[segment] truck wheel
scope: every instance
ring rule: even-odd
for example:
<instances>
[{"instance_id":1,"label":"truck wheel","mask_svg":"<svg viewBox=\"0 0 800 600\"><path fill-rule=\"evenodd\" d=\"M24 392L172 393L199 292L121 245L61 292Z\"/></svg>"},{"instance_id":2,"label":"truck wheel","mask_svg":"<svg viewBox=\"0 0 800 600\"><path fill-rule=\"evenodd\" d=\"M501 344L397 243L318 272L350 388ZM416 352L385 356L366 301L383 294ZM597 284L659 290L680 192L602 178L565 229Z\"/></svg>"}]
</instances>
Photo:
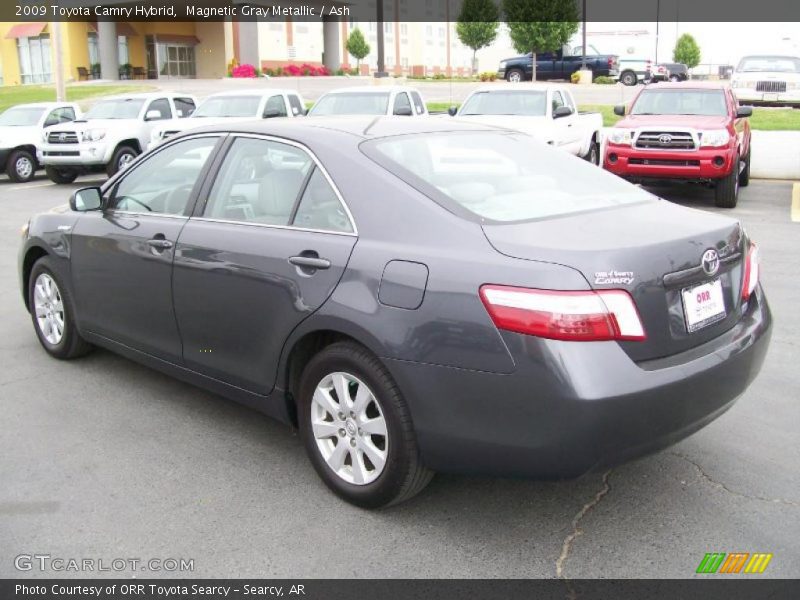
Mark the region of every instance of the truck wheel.
<instances>
[{"instance_id":1,"label":"truck wheel","mask_svg":"<svg viewBox=\"0 0 800 600\"><path fill-rule=\"evenodd\" d=\"M672 82L678 82L681 80L679 76L680 75L674 74L672 75L670 75L669 80Z\"/></svg>"},{"instance_id":2,"label":"truck wheel","mask_svg":"<svg viewBox=\"0 0 800 600\"><path fill-rule=\"evenodd\" d=\"M595 165L599 165L599 147L594 137L590 144L589 150L587 152L582 158L590 163Z\"/></svg>"},{"instance_id":3,"label":"truck wheel","mask_svg":"<svg viewBox=\"0 0 800 600\"><path fill-rule=\"evenodd\" d=\"M739 182L739 159L737 155L731 173L724 178L717 181L715 189L715 206L722 208L735 208L738 200Z\"/></svg>"},{"instance_id":4,"label":"truck wheel","mask_svg":"<svg viewBox=\"0 0 800 600\"><path fill-rule=\"evenodd\" d=\"M51 166L46 166L45 171L48 178L55 183L60 184L68 184L73 183L78 176L78 172L72 169L58 168Z\"/></svg>"},{"instance_id":5,"label":"truck wheel","mask_svg":"<svg viewBox=\"0 0 800 600\"><path fill-rule=\"evenodd\" d=\"M133 148L129 146L120 146L115 152L106 169L108 177L111 177L120 171L124 169L138 156L138 152Z\"/></svg>"},{"instance_id":6,"label":"truck wheel","mask_svg":"<svg viewBox=\"0 0 800 600\"><path fill-rule=\"evenodd\" d=\"M741 172L739 176L739 187L745 187L749 185L750 174L751 158L752 148L750 147L744 159L745 165Z\"/></svg>"},{"instance_id":7,"label":"truck wheel","mask_svg":"<svg viewBox=\"0 0 800 600\"><path fill-rule=\"evenodd\" d=\"M506 75L506 80L513 83L518 83L524 81L524 74L522 70L514 68L508 71Z\"/></svg>"},{"instance_id":8,"label":"truck wheel","mask_svg":"<svg viewBox=\"0 0 800 600\"><path fill-rule=\"evenodd\" d=\"M620 77L620 82L627 86L634 86L638 83L638 78L635 72L631 71L624 71Z\"/></svg>"},{"instance_id":9,"label":"truck wheel","mask_svg":"<svg viewBox=\"0 0 800 600\"><path fill-rule=\"evenodd\" d=\"M11 152L6 167L6 171L12 182L19 183L24 183L33 179L36 171L36 163L35 159L31 153L25 150L20 149Z\"/></svg>"}]
</instances>

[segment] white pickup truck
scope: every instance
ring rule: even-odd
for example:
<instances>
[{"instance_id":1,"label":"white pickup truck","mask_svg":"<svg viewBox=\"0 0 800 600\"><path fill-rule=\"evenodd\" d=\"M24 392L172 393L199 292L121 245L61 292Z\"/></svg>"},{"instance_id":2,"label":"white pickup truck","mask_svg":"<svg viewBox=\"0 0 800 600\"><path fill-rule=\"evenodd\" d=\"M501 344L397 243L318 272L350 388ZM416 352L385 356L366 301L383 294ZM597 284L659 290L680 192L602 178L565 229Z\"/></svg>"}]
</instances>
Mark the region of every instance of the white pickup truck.
<instances>
[{"instance_id":1,"label":"white pickup truck","mask_svg":"<svg viewBox=\"0 0 800 600\"><path fill-rule=\"evenodd\" d=\"M292 90L263 88L255 90L228 91L210 95L203 100L189 118L169 120L161 123L152 130L148 148L153 148L169 137L190 129L207 125L215 125L222 122L226 123L264 118L287 117L298 117L306 114L305 102L298 92Z\"/></svg>"},{"instance_id":2,"label":"white pickup truck","mask_svg":"<svg viewBox=\"0 0 800 600\"><path fill-rule=\"evenodd\" d=\"M192 114L196 106L196 99L189 95L164 92L124 95L98 100L80 120L49 128L37 152L38 161L44 165L48 177L56 183L71 183L81 173L104 168L109 176L124 168L146 149L150 141L152 129L165 120L171 120L174 116L185 118Z\"/></svg>"},{"instance_id":3,"label":"white pickup truck","mask_svg":"<svg viewBox=\"0 0 800 600\"><path fill-rule=\"evenodd\" d=\"M460 119L473 121L526 133L549 144L581 157L595 164L599 164L599 143L603 120L599 113L579 113L572 94L566 86L551 84L496 84L479 88L470 94L458 110L453 107L447 112Z\"/></svg>"},{"instance_id":4,"label":"white pickup truck","mask_svg":"<svg viewBox=\"0 0 800 600\"><path fill-rule=\"evenodd\" d=\"M32 180L39 165L37 161L37 151L42 143L44 132L55 125L73 121L81 115L80 109L76 104L60 102L45 102L41 103L23 104L11 107L0 115L0 173L5 172L12 181L20 183Z\"/></svg>"}]
</instances>

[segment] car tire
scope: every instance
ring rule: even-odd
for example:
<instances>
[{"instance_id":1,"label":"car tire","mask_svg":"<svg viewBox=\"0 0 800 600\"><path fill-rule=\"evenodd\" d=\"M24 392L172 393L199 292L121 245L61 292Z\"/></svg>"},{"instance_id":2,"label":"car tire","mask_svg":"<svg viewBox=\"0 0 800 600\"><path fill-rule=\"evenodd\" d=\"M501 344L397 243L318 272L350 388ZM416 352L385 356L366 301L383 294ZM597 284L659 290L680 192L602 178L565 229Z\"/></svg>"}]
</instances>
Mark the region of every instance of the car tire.
<instances>
[{"instance_id":1,"label":"car tire","mask_svg":"<svg viewBox=\"0 0 800 600\"><path fill-rule=\"evenodd\" d=\"M589 150L581 157L585 160L595 165L600 165L599 153L600 155L599 145L594 138L593 138L590 144Z\"/></svg>"},{"instance_id":2,"label":"car tire","mask_svg":"<svg viewBox=\"0 0 800 600\"><path fill-rule=\"evenodd\" d=\"M300 434L311 462L320 477L331 490L346 501L364 508L377 508L405 501L420 492L431 480L433 473L422 465L409 410L400 390L388 371L378 358L361 346L352 342L339 342L326 347L309 361L301 376L298 399L298 411ZM342 390L346 396L343 407L337 390Z\"/></svg>"},{"instance_id":3,"label":"car tire","mask_svg":"<svg viewBox=\"0 0 800 600\"><path fill-rule=\"evenodd\" d=\"M680 76L676 75L670 75L669 80L672 82L677 82L681 81L681 80Z\"/></svg>"},{"instance_id":4,"label":"car tire","mask_svg":"<svg viewBox=\"0 0 800 600\"><path fill-rule=\"evenodd\" d=\"M57 184L72 184L78 176L78 172L76 170L63 168L59 168L51 166L45 167L45 172L48 178L53 182Z\"/></svg>"},{"instance_id":5,"label":"car tire","mask_svg":"<svg viewBox=\"0 0 800 600\"><path fill-rule=\"evenodd\" d=\"M114 153L111 160L108 164L106 169L108 177L111 177L128 166L139 154L136 149L130 146L124 145L117 148Z\"/></svg>"},{"instance_id":6,"label":"car tire","mask_svg":"<svg viewBox=\"0 0 800 600\"><path fill-rule=\"evenodd\" d=\"M635 86L638 82L638 78L635 72L631 71L624 71L620 76L620 81L623 85L628 86Z\"/></svg>"},{"instance_id":7,"label":"car tire","mask_svg":"<svg viewBox=\"0 0 800 600\"><path fill-rule=\"evenodd\" d=\"M751 159L752 147L749 147L744 159L745 165L744 169L742 169L739 178L739 187L747 187L749 184L750 175Z\"/></svg>"},{"instance_id":8,"label":"car tire","mask_svg":"<svg viewBox=\"0 0 800 600\"><path fill-rule=\"evenodd\" d=\"M6 172L11 181L17 183L25 183L33 179L36 171L36 158L29 152L22 149L11 151L6 166Z\"/></svg>"},{"instance_id":9,"label":"car tire","mask_svg":"<svg viewBox=\"0 0 800 600\"><path fill-rule=\"evenodd\" d=\"M33 266L28 282L28 295L30 312L35 332L42 346L48 354L59 359L70 359L85 355L93 347L81 337L76 326L74 304L68 289L56 274L50 257L46 256L39 259Z\"/></svg>"},{"instance_id":10,"label":"car tire","mask_svg":"<svg viewBox=\"0 0 800 600\"><path fill-rule=\"evenodd\" d=\"M520 69L515 68L509 70L506 74L506 79L508 82L515 83L523 82L525 78L524 77L524 72Z\"/></svg>"},{"instance_id":11,"label":"car tire","mask_svg":"<svg viewBox=\"0 0 800 600\"><path fill-rule=\"evenodd\" d=\"M735 208L738 202L739 180L739 159L737 155L731 173L724 178L717 181L715 188L715 206L722 208Z\"/></svg>"}]
</instances>

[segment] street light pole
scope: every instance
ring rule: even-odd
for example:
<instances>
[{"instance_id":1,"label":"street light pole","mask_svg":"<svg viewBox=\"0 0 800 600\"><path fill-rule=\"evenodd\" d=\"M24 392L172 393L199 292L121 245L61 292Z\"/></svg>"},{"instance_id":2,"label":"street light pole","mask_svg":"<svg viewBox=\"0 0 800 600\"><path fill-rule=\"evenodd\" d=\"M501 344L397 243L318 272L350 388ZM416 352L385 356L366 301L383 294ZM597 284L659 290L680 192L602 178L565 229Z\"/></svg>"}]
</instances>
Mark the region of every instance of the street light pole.
<instances>
[{"instance_id":1,"label":"street light pole","mask_svg":"<svg viewBox=\"0 0 800 600\"><path fill-rule=\"evenodd\" d=\"M656 0L656 22L655 45L655 65L658 65L658 56L659 34L659 29L660 7L660 0Z\"/></svg>"},{"instance_id":2,"label":"street light pole","mask_svg":"<svg viewBox=\"0 0 800 600\"><path fill-rule=\"evenodd\" d=\"M63 67L63 58L61 38L61 22L55 21L50 23L54 55L54 79L57 103L66 101L66 94Z\"/></svg>"},{"instance_id":3,"label":"street light pole","mask_svg":"<svg viewBox=\"0 0 800 600\"><path fill-rule=\"evenodd\" d=\"M383 0L377 0L377 52L377 62L378 60L377 69L374 75L377 78L381 78L388 77L388 74L385 70L384 47L384 13Z\"/></svg>"},{"instance_id":4,"label":"street light pole","mask_svg":"<svg viewBox=\"0 0 800 600\"><path fill-rule=\"evenodd\" d=\"M587 50L587 34L586 30L587 22L587 17L586 13L587 5L587 0L582 0L582 18L583 22L582 41L582 55L581 70L586 70L587 68L586 60Z\"/></svg>"}]
</instances>

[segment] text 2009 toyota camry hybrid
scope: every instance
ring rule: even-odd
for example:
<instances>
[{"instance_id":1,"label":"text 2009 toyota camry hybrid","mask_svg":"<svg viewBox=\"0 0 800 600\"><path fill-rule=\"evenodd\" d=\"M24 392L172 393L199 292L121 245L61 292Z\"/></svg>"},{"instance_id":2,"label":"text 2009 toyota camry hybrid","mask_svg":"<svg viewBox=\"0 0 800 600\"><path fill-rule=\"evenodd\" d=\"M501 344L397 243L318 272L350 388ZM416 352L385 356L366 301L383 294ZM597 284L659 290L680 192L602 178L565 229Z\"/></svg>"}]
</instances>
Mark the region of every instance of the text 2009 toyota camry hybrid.
<instances>
[{"instance_id":1,"label":"text 2009 toyota camry hybrid","mask_svg":"<svg viewBox=\"0 0 800 600\"><path fill-rule=\"evenodd\" d=\"M328 487L350 502L371 508L401 501L421 491L435 471L549 478L571 477L660 449L698 430L727 410L755 377L767 352L772 318L759 281L758 249L735 219L673 205L599 169L517 133L449 121L360 118L240 124L185 133L146 155L102 186L75 192L69 211L36 215L26 228L19 261L24 298L41 344L55 358L74 358L99 345L245 404L299 428L312 464Z\"/></svg>"}]
</instances>

